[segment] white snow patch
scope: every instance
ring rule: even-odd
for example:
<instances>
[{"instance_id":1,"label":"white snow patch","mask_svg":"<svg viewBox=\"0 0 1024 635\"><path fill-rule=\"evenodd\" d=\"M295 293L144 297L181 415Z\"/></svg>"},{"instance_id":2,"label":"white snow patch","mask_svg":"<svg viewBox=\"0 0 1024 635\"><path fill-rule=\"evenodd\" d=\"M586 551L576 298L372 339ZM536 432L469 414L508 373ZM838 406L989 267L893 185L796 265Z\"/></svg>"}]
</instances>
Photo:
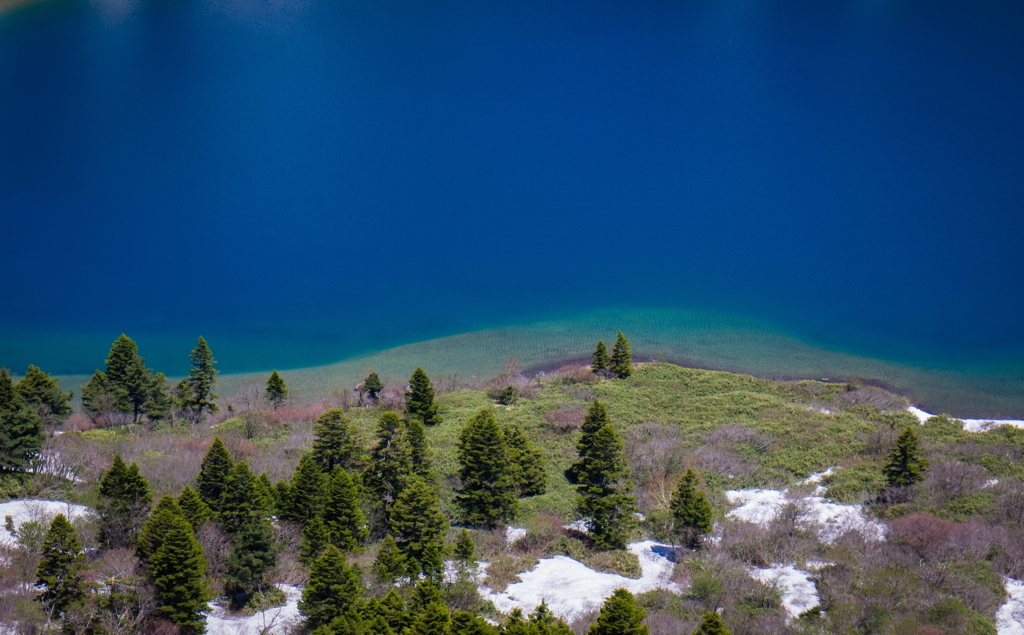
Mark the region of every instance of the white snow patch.
<instances>
[{"instance_id":1,"label":"white snow patch","mask_svg":"<svg viewBox=\"0 0 1024 635\"><path fill-rule=\"evenodd\" d=\"M1024 428L1024 420L998 419L957 419L961 421L964 430L970 432L984 432L1002 426L1010 426L1020 428ZM917 418L921 424L925 424L929 418L935 416L911 405L907 410Z\"/></svg>"},{"instance_id":2,"label":"white snow patch","mask_svg":"<svg viewBox=\"0 0 1024 635\"><path fill-rule=\"evenodd\" d=\"M834 467L830 467L824 471L813 474L804 480L801 484L821 484L825 477L831 476L838 468Z\"/></svg>"},{"instance_id":3,"label":"white snow patch","mask_svg":"<svg viewBox=\"0 0 1024 635\"><path fill-rule=\"evenodd\" d=\"M571 523L564 525L563 524L563 528L582 533L586 534L589 530L588 524L586 520L578 520Z\"/></svg>"},{"instance_id":4,"label":"white snow patch","mask_svg":"<svg viewBox=\"0 0 1024 635\"><path fill-rule=\"evenodd\" d=\"M482 598L493 602L497 610L507 613L517 608L530 613L544 600L554 614L568 621L599 609L606 598L619 588L624 588L633 593L641 593L662 587L678 594L683 590L671 580L674 564L670 559L673 548L651 541L628 544L629 551L637 555L640 561L642 573L639 579L628 578L615 574L595 571L564 555L541 559L534 569L519 575L521 582L510 584L504 592L495 592L485 586L480 588Z\"/></svg>"},{"instance_id":5,"label":"white snow patch","mask_svg":"<svg viewBox=\"0 0 1024 635\"><path fill-rule=\"evenodd\" d=\"M819 597L814 583L807 572L799 570L790 565L773 564L770 568L762 569L755 568L749 570L752 577L766 584L777 584L782 594L782 604L791 619L819 605Z\"/></svg>"},{"instance_id":6,"label":"white snow patch","mask_svg":"<svg viewBox=\"0 0 1024 635\"><path fill-rule=\"evenodd\" d=\"M24 499L0 503L0 544L12 544L16 543L16 538L9 533L4 526L6 516L11 516L16 530L25 522L33 521L42 523L47 526L57 514L63 514L71 521L89 512L86 506L59 501Z\"/></svg>"},{"instance_id":7,"label":"white snow patch","mask_svg":"<svg viewBox=\"0 0 1024 635\"><path fill-rule=\"evenodd\" d=\"M1010 578L1006 578L1005 585L1008 596L1007 600L998 610L996 616L997 635L1024 635L1024 582Z\"/></svg>"},{"instance_id":8,"label":"white snow patch","mask_svg":"<svg viewBox=\"0 0 1024 635\"><path fill-rule=\"evenodd\" d=\"M821 561L807 561L805 564L805 568L810 571L815 572L819 571L827 567L835 565L833 562Z\"/></svg>"},{"instance_id":9,"label":"white snow patch","mask_svg":"<svg viewBox=\"0 0 1024 635\"><path fill-rule=\"evenodd\" d=\"M799 521L805 526L813 527L824 542L830 543L848 531L853 530L859 531L867 538L875 540L884 540L885 532L882 524L864 517L861 506L835 503L827 501L820 494L791 500L786 497L788 491L754 489L750 490L726 490L726 496L730 503L740 505L728 512L727 516L748 522L765 525L776 519L787 502L794 502L800 510Z\"/></svg>"},{"instance_id":10,"label":"white snow patch","mask_svg":"<svg viewBox=\"0 0 1024 635\"><path fill-rule=\"evenodd\" d=\"M228 617L223 608L211 604L211 612L207 618L207 635L284 635L290 632L301 620L298 609L298 603L301 598L302 589L289 585L280 584L276 586L285 592L287 600L285 605L268 609L246 617Z\"/></svg>"},{"instance_id":11,"label":"white snow patch","mask_svg":"<svg viewBox=\"0 0 1024 635\"><path fill-rule=\"evenodd\" d=\"M998 478L992 478L994 479L990 479L981 487L983 488L987 488L992 487L996 485L1000 482Z\"/></svg>"},{"instance_id":12,"label":"white snow patch","mask_svg":"<svg viewBox=\"0 0 1024 635\"><path fill-rule=\"evenodd\" d=\"M508 526L506 530L506 543L511 545L520 539L525 537L527 534L527 529L518 527Z\"/></svg>"}]
</instances>

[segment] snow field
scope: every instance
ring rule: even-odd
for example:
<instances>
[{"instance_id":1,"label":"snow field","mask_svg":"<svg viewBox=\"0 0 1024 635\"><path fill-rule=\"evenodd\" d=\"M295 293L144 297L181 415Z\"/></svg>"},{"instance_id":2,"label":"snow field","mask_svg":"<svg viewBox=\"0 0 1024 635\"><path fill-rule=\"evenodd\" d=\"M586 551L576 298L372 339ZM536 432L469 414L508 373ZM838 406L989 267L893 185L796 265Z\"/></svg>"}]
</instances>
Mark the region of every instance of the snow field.
<instances>
[{"instance_id":1,"label":"snow field","mask_svg":"<svg viewBox=\"0 0 1024 635\"><path fill-rule=\"evenodd\" d=\"M1010 578L1006 578L1005 585L1008 596L1006 601L996 613L996 622L998 635L1024 635L1024 582Z\"/></svg>"},{"instance_id":2,"label":"snow field","mask_svg":"<svg viewBox=\"0 0 1024 635\"><path fill-rule=\"evenodd\" d=\"M632 579L615 574L595 571L577 561L565 556L541 559L534 569L519 575L521 582L510 584L504 592L495 592L485 586L480 587L481 597L491 601L500 612L507 613L518 607L527 613L532 612L543 600L554 614L568 621L599 609L606 598L619 588L624 588L635 594L661 588L680 594L683 590L671 580L674 564L670 559L672 548L649 540L628 545L629 551L637 555L640 561L642 573L640 579Z\"/></svg>"},{"instance_id":3,"label":"snow field","mask_svg":"<svg viewBox=\"0 0 1024 635\"><path fill-rule=\"evenodd\" d=\"M788 614L790 620L819 605L819 598L815 584L810 578L810 574L789 565L774 564L770 567L762 569L756 568L750 569L750 576L768 585L776 584L782 594L782 603Z\"/></svg>"},{"instance_id":4,"label":"snow field","mask_svg":"<svg viewBox=\"0 0 1024 635\"><path fill-rule=\"evenodd\" d=\"M63 514L71 521L89 512L87 507L60 501L56 501L29 499L23 499L0 503L0 544L12 545L17 540L5 528L3 522L6 517L11 515L15 529L19 528L23 523L31 521L41 522L48 527L53 518L59 514Z\"/></svg>"},{"instance_id":5,"label":"snow field","mask_svg":"<svg viewBox=\"0 0 1024 635\"><path fill-rule=\"evenodd\" d=\"M983 432L993 428L1007 425L1019 428L1024 428L1024 420L996 419L958 419L962 422L964 430L970 432ZM926 412L913 406L909 406L906 410L916 417L922 425L929 419L935 415Z\"/></svg>"},{"instance_id":6,"label":"snow field","mask_svg":"<svg viewBox=\"0 0 1024 635\"><path fill-rule=\"evenodd\" d=\"M227 617L222 607L211 604L211 612L207 618L207 635L286 635L302 619L297 608L302 592L298 587L280 584L275 585L286 593L287 601L285 605L268 609L246 617Z\"/></svg>"}]
</instances>

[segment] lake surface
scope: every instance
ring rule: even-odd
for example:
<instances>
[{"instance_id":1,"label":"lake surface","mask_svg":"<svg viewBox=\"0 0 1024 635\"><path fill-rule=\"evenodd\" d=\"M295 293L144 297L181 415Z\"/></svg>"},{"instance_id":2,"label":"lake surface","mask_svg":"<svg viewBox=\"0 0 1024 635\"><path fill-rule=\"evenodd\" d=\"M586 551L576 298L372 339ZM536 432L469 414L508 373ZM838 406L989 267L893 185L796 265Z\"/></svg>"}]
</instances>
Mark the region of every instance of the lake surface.
<instances>
[{"instance_id":1,"label":"lake surface","mask_svg":"<svg viewBox=\"0 0 1024 635\"><path fill-rule=\"evenodd\" d=\"M226 372L310 366L424 339L508 324L564 320L598 309L690 310L737 316L827 348L919 365L1020 367L1024 362L1024 116L1024 2L813 2L809 0L660 2L303 0L52 0L0 15L0 310L0 364L21 370L31 361L57 373L86 373L100 365L111 341L122 331L138 339L149 363L172 374L184 371L196 334L206 335Z\"/></svg>"}]
</instances>

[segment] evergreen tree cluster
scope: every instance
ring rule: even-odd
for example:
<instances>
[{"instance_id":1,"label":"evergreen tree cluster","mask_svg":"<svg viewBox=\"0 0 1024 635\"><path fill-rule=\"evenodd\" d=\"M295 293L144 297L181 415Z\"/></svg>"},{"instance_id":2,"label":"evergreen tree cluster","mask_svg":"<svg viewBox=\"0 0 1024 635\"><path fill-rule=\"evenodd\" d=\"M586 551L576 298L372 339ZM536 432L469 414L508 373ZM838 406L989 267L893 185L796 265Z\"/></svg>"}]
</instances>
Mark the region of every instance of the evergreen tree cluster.
<instances>
[{"instance_id":1,"label":"evergreen tree cluster","mask_svg":"<svg viewBox=\"0 0 1024 635\"><path fill-rule=\"evenodd\" d=\"M610 375L621 379L629 377L632 373L632 356L630 344L623 332L619 331L610 356L604 340L599 340L592 355L591 370L596 373Z\"/></svg>"},{"instance_id":2,"label":"evergreen tree cluster","mask_svg":"<svg viewBox=\"0 0 1024 635\"><path fill-rule=\"evenodd\" d=\"M704 537L712 532L712 508L708 498L704 491L697 489L697 474L691 467L685 473L671 499L670 506L673 522L673 533L685 547L697 550L703 543Z\"/></svg>"},{"instance_id":3,"label":"evergreen tree cluster","mask_svg":"<svg viewBox=\"0 0 1024 635\"><path fill-rule=\"evenodd\" d=\"M42 420L37 411L32 408L23 391L19 389L24 380L15 385L7 369L0 369L0 472L23 472L32 466L40 451L44 440Z\"/></svg>"}]
</instances>

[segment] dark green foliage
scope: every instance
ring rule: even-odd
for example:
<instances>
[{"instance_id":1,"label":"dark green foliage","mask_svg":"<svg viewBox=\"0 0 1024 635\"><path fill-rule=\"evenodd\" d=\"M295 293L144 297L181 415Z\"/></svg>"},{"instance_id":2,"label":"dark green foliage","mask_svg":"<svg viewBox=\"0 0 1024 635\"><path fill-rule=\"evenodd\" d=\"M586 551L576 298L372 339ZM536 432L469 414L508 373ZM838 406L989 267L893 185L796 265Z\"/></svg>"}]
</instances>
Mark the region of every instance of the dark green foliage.
<instances>
[{"instance_id":1,"label":"dark green foliage","mask_svg":"<svg viewBox=\"0 0 1024 635\"><path fill-rule=\"evenodd\" d=\"M300 547L300 561L309 568L322 554L324 550L331 542L331 534L322 516L318 515L309 521L302 530L303 540Z\"/></svg>"},{"instance_id":2,"label":"dark green foliage","mask_svg":"<svg viewBox=\"0 0 1024 635\"><path fill-rule=\"evenodd\" d=\"M451 621L448 631L449 635L494 635L496 630L483 619L465 611L457 610L451 616Z\"/></svg>"},{"instance_id":3,"label":"dark green foliage","mask_svg":"<svg viewBox=\"0 0 1024 635\"><path fill-rule=\"evenodd\" d=\"M339 466L349 470L358 469L362 463L364 450L364 442L358 428L354 425L340 408L333 408L328 410L318 418L313 427L314 438L312 449L312 457L326 473Z\"/></svg>"},{"instance_id":4,"label":"dark green foliage","mask_svg":"<svg viewBox=\"0 0 1024 635\"><path fill-rule=\"evenodd\" d=\"M41 450L44 439L42 421L38 413L26 404L20 392L16 390L7 369L0 369L0 472L23 472L33 464Z\"/></svg>"},{"instance_id":5,"label":"dark green foliage","mask_svg":"<svg viewBox=\"0 0 1024 635\"><path fill-rule=\"evenodd\" d=\"M438 412L438 407L434 402L435 394L429 376L418 366L410 378L409 387L405 394L405 412L408 419L416 419L426 426L441 424L442 419Z\"/></svg>"},{"instance_id":6,"label":"dark green foliage","mask_svg":"<svg viewBox=\"0 0 1024 635\"><path fill-rule=\"evenodd\" d=\"M629 377L632 373L632 358L630 345L628 340L621 331L619 331L612 352L610 360L609 369L620 379Z\"/></svg>"},{"instance_id":7,"label":"dark green foliage","mask_svg":"<svg viewBox=\"0 0 1024 635\"><path fill-rule=\"evenodd\" d=\"M197 344L190 355L190 368L187 379L187 389L186 394L180 396L183 409L192 413L197 417L201 417L204 413L216 413L220 407L213 401L219 397L213 392L216 381L216 361L205 339L201 336L197 339Z\"/></svg>"},{"instance_id":8,"label":"dark green foliage","mask_svg":"<svg viewBox=\"0 0 1024 635\"><path fill-rule=\"evenodd\" d=\"M367 395L371 402L376 402L378 399L380 394L384 387L381 380L376 372L371 372L364 380L362 389Z\"/></svg>"},{"instance_id":9,"label":"dark green foliage","mask_svg":"<svg viewBox=\"0 0 1024 635\"><path fill-rule=\"evenodd\" d=\"M41 559L37 571L37 585L44 587L38 598L48 614L55 617L59 615L73 603L81 599L85 592L85 582L82 576L84 565L84 556L74 528L62 514L58 514L51 523L43 544Z\"/></svg>"},{"instance_id":10,"label":"dark green foliage","mask_svg":"<svg viewBox=\"0 0 1024 635\"><path fill-rule=\"evenodd\" d=\"M171 496L165 496L158 503L155 509L142 527L136 549L136 555L142 563L147 564L159 549L166 535L170 532L177 529L192 529L177 502Z\"/></svg>"},{"instance_id":11,"label":"dark green foliage","mask_svg":"<svg viewBox=\"0 0 1024 635\"><path fill-rule=\"evenodd\" d=\"M532 635L571 635L573 632L567 624L554 616L545 602L542 601L530 617L530 628Z\"/></svg>"},{"instance_id":12,"label":"dark green foliage","mask_svg":"<svg viewBox=\"0 0 1024 635\"><path fill-rule=\"evenodd\" d=\"M731 635L731 630L726 627L720 615L714 611L708 611L703 614L702 620L698 628L694 631L693 635Z\"/></svg>"},{"instance_id":13,"label":"dark green foliage","mask_svg":"<svg viewBox=\"0 0 1024 635\"><path fill-rule=\"evenodd\" d=\"M894 487L908 486L923 480L929 464L919 446L919 440L912 427L906 427L899 436L895 445L888 455L884 469L885 474L888 485Z\"/></svg>"},{"instance_id":14,"label":"dark green foliage","mask_svg":"<svg viewBox=\"0 0 1024 635\"><path fill-rule=\"evenodd\" d=\"M212 518L212 511L207 504L203 501L195 490L186 485L183 489L177 501L180 508L185 518L190 524L194 531L198 531L203 524Z\"/></svg>"},{"instance_id":15,"label":"dark green foliage","mask_svg":"<svg viewBox=\"0 0 1024 635\"><path fill-rule=\"evenodd\" d=\"M459 474L462 486L456 500L462 514L462 519L469 524L494 528L514 518L517 506L515 485L513 481L509 458L501 430L492 413L482 409L466 425L461 433L458 454L461 467Z\"/></svg>"},{"instance_id":16,"label":"dark green foliage","mask_svg":"<svg viewBox=\"0 0 1024 635\"><path fill-rule=\"evenodd\" d=\"M546 490L548 477L545 466L545 459L542 451L531 442L516 424L507 424L502 428L513 482L520 497L534 496L543 494Z\"/></svg>"},{"instance_id":17,"label":"dark green foliage","mask_svg":"<svg viewBox=\"0 0 1024 635\"><path fill-rule=\"evenodd\" d=\"M360 498L359 489L345 469L338 466L328 478L324 488L323 501L323 513L331 538L331 543L343 551L353 551L365 540L368 531L365 517L360 507Z\"/></svg>"},{"instance_id":18,"label":"dark green foliage","mask_svg":"<svg viewBox=\"0 0 1024 635\"><path fill-rule=\"evenodd\" d=\"M699 548L703 543L703 538L712 531L712 508L705 492L697 489L697 473L690 467L684 475L670 502L670 508L673 520L673 533L680 539L680 543L689 548L694 549Z\"/></svg>"},{"instance_id":19,"label":"dark green foliage","mask_svg":"<svg viewBox=\"0 0 1024 635\"><path fill-rule=\"evenodd\" d=\"M406 422L406 435L409 442L411 453L412 472L430 482L434 481L432 455L429 447L424 426L419 420L413 419Z\"/></svg>"},{"instance_id":20,"label":"dark green foliage","mask_svg":"<svg viewBox=\"0 0 1024 635\"><path fill-rule=\"evenodd\" d=\"M259 592L266 589L265 575L275 566L279 548L274 539L273 530L269 519L262 516L253 516L234 533L234 544L227 562L227 571L225 576L227 593L234 597L235 605L242 606L254 592Z\"/></svg>"},{"instance_id":21,"label":"dark green foliage","mask_svg":"<svg viewBox=\"0 0 1024 635\"><path fill-rule=\"evenodd\" d=\"M232 470L233 464L231 457L226 447L218 436L214 440L203 460L200 472L197 478L197 487L200 498L216 513L220 507L220 502L226 488L228 476Z\"/></svg>"},{"instance_id":22,"label":"dark green foliage","mask_svg":"<svg viewBox=\"0 0 1024 635\"><path fill-rule=\"evenodd\" d=\"M382 542L371 569L375 579L381 583L390 584L406 576L408 568L405 557L399 549L393 537L389 533Z\"/></svg>"},{"instance_id":23,"label":"dark green foliage","mask_svg":"<svg viewBox=\"0 0 1024 635\"><path fill-rule=\"evenodd\" d=\"M204 579L206 564L201 547L189 527L172 530L164 536L162 543L151 558L148 573L157 593L157 610L162 617L180 626L185 633L204 633L207 609L207 602L211 595Z\"/></svg>"},{"instance_id":24,"label":"dark green foliage","mask_svg":"<svg viewBox=\"0 0 1024 635\"><path fill-rule=\"evenodd\" d=\"M441 559L443 548L443 538L448 529L448 523L441 510L436 491L420 478L414 476L399 496L392 509L390 519L391 532L399 549L405 558L409 575L414 578L421 573L429 578L440 575Z\"/></svg>"},{"instance_id":25,"label":"dark green foliage","mask_svg":"<svg viewBox=\"0 0 1024 635\"><path fill-rule=\"evenodd\" d=\"M118 454L114 459L111 467L103 476L100 482L100 499L97 508L100 518L100 541L104 548L135 547L140 527L149 512L152 496L148 482L141 476L136 462L127 467Z\"/></svg>"},{"instance_id":26,"label":"dark green foliage","mask_svg":"<svg viewBox=\"0 0 1024 635\"><path fill-rule=\"evenodd\" d=\"M579 459L571 469L576 478L578 496L577 509L581 516L588 521L590 538L599 549L622 549L635 524L634 514L637 510L635 500L630 493L631 487L629 472L624 460L621 441L607 418L603 404L596 401L584 423L582 436L577 446ZM603 426L594 430L603 421Z\"/></svg>"},{"instance_id":27,"label":"dark green foliage","mask_svg":"<svg viewBox=\"0 0 1024 635\"><path fill-rule=\"evenodd\" d=\"M275 369L269 377L266 383L265 392L265 396L275 409L281 405L287 400L289 393L288 389L284 380Z\"/></svg>"},{"instance_id":28,"label":"dark green foliage","mask_svg":"<svg viewBox=\"0 0 1024 635\"><path fill-rule=\"evenodd\" d=\"M634 597L629 591L619 588L603 604L596 623L588 630L588 635L648 635L650 629L642 622L646 616L645 610L637 604Z\"/></svg>"},{"instance_id":29,"label":"dark green foliage","mask_svg":"<svg viewBox=\"0 0 1024 635\"><path fill-rule=\"evenodd\" d=\"M145 360L139 355L137 344L123 333L113 344L107 357L105 371L96 371L87 386L83 388L83 405L88 413L94 417L102 415L111 410L131 414L133 422L137 422L144 414L155 418L164 415L169 404L166 393L166 377L145 367Z\"/></svg>"},{"instance_id":30,"label":"dark green foliage","mask_svg":"<svg viewBox=\"0 0 1024 635\"><path fill-rule=\"evenodd\" d=\"M450 616L448 607L443 603L438 600L427 605L418 616L416 620L409 631L409 635L449 635Z\"/></svg>"},{"instance_id":31,"label":"dark green foliage","mask_svg":"<svg viewBox=\"0 0 1024 635\"><path fill-rule=\"evenodd\" d=\"M377 442L371 453L369 464L364 474L364 482L371 498L382 501L385 517L404 487L412 471L412 451L407 439L406 427L396 413L386 412L380 416L377 433Z\"/></svg>"},{"instance_id":32,"label":"dark green foliage","mask_svg":"<svg viewBox=\"0 0 1024 635\"><path fill-rule=\"evenodd\" d=\"M257 478L253 475L246 461L239 461L233 467L227 479L226 484L218 509L217 517L221 525L228 534L235 536L251 523L258 520L265 520L267 516L267 511L256 487Z\"/></svg>"},{"instance_id":33,"label":"dark green foliage","mask_svg":"<svg viewBox=\"0 0 1024 635\"><path fill-rule=\"evenodd\" d=\"M310 630L331 624L337 617L352 620L358 619L357 612L361 603L363 591L359 572L357 568L348 566L343 555L334 546L328 546L322 556L316 560L310 571L309 581L303 592L302 599L299 603L299 611L306 619L306 628Z\"/></svg>"},{"instance_id":34,"label":"dark green foliage","mask_svg":"<svg viewBox=\"0 0 1024 635\"><path fill-rule=\"evenodd\" d=\"M277 505L276 494L273 486L267 473L263 472L255 480L253 484L259 503L261 509L266 516L270 516L276 513Z\"/></svg>"},{"instance_id":35,"label":"dark green foliage","mask_svg":"<svg viewBox=\"0 0 1024 635\"><path fill-rule=\"evenodd\" d=\"M72 412L69 402L73 395L73 391L65 393L60 390L57 380L33 365L29 365L25 376L17 383L16 388L24 403L36 411L44 419L50 418L59 419L69 416Z\"/></svg>"},{"instance_id":36,"label":"dark green foliage","mask_svg":"<svg viewBox=\"0 0 1024 635\"><path fill-rule=\"evenodd\" d=\"M609 369L611 362L606 345L603 340L599 340L593 353L591 370L595 372L604 371Z\"/></svg>"},{"instance_id":37,"label":"dark green foliage","mask_svg":"<svg viewBox=\"0 0 1024 635\"><path fill-rule=\"evenodd\" d=\"M501 389L498 393L496 398L496 402L501 405L510 406L514 404L519 400L520 392L516 386L508 385Z\"/></svg>"},{"instance_id":38,"label":"dark green foliage","mask_svg":"<svg viewBox=\"0 0 1024 635\"><path fill-rule=\"evenodd\" d=\"M456 562L466 569L471 569L475 567L477 563L475 555L475 546L471 536L468 530L462 529L453 547L453 557Z\"/></svg>"},{"instance_id":39,"label":"dark green foliage","mask_svg":"<svg viewBox=\"0 0 1024 635\"><path fill-rule=\"evenodd\" d=\"M303 524L323 512L323 493L325 478L320 466L315 462L311 454L305 454L300 460L298 467L293 474L289 489L290 495L286 505L279 510L279 518Z\"/></svg>"}]
</instances>

